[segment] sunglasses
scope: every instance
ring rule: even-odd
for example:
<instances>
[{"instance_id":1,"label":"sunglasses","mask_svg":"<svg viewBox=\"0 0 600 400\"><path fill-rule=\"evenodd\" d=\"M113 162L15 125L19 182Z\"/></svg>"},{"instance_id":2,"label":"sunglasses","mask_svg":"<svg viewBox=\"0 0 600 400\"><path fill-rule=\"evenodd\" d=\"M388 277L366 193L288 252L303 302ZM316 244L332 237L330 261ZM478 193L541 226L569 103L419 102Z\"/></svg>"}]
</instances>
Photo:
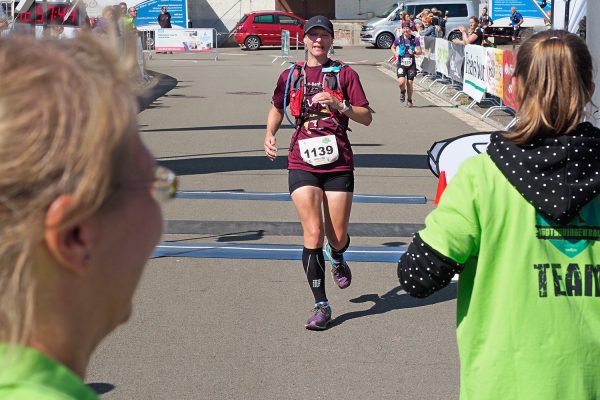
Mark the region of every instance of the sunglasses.
<instances>
[{"instance_id":1,"label":"sunglasses","mask_svg":"<svg viewBox=\"0 0 600 400\"><path fill-rule=\"evenodd\" d=\"M159 203L163 203L176 197L178 186L178 178L173 171L163 166L157 165L154 168L153 177L150 182L141 182L137 181L133 182L123 182L113 185L116 190L125 189L131 189L148 188L148 184L150 184L149 188L154 199Z\"/></svg>"}]
</instances>

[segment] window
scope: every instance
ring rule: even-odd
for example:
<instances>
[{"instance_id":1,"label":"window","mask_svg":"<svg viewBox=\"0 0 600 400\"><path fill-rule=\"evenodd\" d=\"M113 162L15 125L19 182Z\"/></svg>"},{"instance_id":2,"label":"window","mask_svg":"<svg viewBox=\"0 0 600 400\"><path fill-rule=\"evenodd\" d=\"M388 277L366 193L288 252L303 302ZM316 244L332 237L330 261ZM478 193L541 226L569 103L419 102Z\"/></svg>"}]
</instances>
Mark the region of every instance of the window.
<instances>
[{"instance_id":1,"label":"window","mask_svg":"<svg viewBox=\"0 0 600 400\"><path fill-rule=\"evenodd\" d=\"M238 23L238 25L244 23L248 17L247 13L246 15L243 16Z\"/></svg>"},{"instance_id":2,"label":"window","mask_svg":"<svg viewBox=\"0 0 600 400\"><path fill-rule=\"evenodd\" d=\"M275 19L273 14L263 14L265 15L260 15L254 16L253 22L256 23L260 23L271 24L275 23Z\"/></svg>"},{"instance_id":3,"label":"window","mask_svg":"<svg viewBox=\"0 0 600 400\"><path fill-rule=\"evenodd\" d=\"M455 17L469 17L468 12L467 5L465 4L445 4L440 6L440 8L443 14L447 9L448 13L448 18Z\"/></svg>"},{"instance_id":4,"label":"window","mask_svg":"<svg viewBox=\"0 0 600 400\"><path fill-rule=\"evenodd\" d=\"M280 24L289 25L303 25L301 21L297 19L287 15L279 15L279 22Z\"/></svg>"},{"instance_id":5,"label":"window","mask_svg":"<svg viewBox=\"0 0 600 400\"><path fill-rule=\"evenodd\" d=\"M415 6L409 6L407 7L410 14L416 15L420 13L423 9L427 8L431 10L433 8L437 8L444 16L445 10L449 13L448 17L469 17L467 5L464 3L458 3L442 4L431 3L427 4L423 4Z\"/></svg>"}]
</instances>

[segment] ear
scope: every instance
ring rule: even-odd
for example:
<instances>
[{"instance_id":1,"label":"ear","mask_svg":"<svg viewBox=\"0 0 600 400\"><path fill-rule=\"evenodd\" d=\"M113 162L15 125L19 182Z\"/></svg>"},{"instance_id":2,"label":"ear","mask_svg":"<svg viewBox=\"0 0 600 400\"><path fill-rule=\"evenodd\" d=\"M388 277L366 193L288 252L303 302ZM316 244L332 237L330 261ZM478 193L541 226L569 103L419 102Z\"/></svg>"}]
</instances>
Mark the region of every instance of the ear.
<instances>
[{"instance_id":1,"label":"ear","mask_svg":"<svg viewBox=\"0 0 600 400\"><path fill-rule=\"evenodd\" d=\"M91 250L89 236L89 228L87 224L83 222L79 224L65 227L60 227L64 222L67 211L73 202L73 196L69 194L58 196L51 204L46 213L44 238L48 249L59 265L75 273L83 273L87 268Z\"/></svg>"},{"instance_id":2,"label":"ear","mask_svg":"<svg viewBox=\"0 0 600 400\"><path fill-rule=\"evenodd\" d=\"M511 83L513 95L514 99L518 101L516 102L520 102L520 94L519 92L520 88L519 83L519 79L515 76L513 75L511 78Z\"/></svg>"}]
</instances>

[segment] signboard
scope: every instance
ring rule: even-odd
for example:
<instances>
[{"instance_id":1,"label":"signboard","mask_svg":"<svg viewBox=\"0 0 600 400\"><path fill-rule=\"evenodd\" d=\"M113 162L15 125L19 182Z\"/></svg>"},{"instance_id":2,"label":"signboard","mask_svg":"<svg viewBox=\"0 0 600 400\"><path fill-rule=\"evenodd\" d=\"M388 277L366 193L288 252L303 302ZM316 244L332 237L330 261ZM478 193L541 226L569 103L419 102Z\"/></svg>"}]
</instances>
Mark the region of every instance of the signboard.
<instances>
[{"instance_id":1,"label":"signboard","mask_svg":"<svg viewBox=\"0 0 600 400\"><path fill-rule=\"evenodd\" d=\"M167 7L167 11L171 16L171 24L174 29L186 29L188 17L187 10L187 0L131 0L126 2L129 7L135 7L138 11L136 19L136 27L141 30L148 30L159 29L158 16L161 12L162 6ZM101 17L104 7L118 5L121 0L83 0L86 4L87 14L91 17Z\"/></svg>"},{"instance_id":2,"label":"signboard","mask_svg":"<svg viewBox=\"0 0 600 400\"><path fill-rule=\"evenodd\" d=\"M512 85L512 78L514 71L515 66L516 56L514 52L509 50L505 50L503 56L503 104L515 110L518 110L518 105L514 96Z\"/></svg>"},{"instance_id":3,"label":"signboard","mask_svg":"<svg viewBox=\"0 0 600 400\"><path fill-rule=\"evenodd\" d=\"M161 27L158 24L158 16L161 12L161 7L167 7L167 11L171 16L171 23L173 28L178 29L183 29L187 28L187 21L186 0L147 0L147 1L128 3L129 6L135 6L137 10L136 24L137 28L142 30L147 29L157 29Z\"/></svg>"},{"instance_id":4,"label":"signboard","mask_svg":"<svg viewBox=\"0 0 600 400\"><path fill-rule=\"evenodd\" d=\"M157 29L155 37L155 50L158 52L208 52L213 51L213 29Z\"/></svg>"},{"instance_id":5,"label":"signboard","mask_svg":"<svg viewBox=\"0 0 600 400\"><path fill-rule=\"evenodd\" d=\"M429 167L435 176L439 177L440 173L444 171L448 183L453 178L463 161L478 154L485 153L490 141L490 132L487 133L472 133L444 140L439 142L435 142L428 152Z\"/></svg>"},{"instance_id":6,"label":"signboard","mask_svg":"<svg viewBox=\"0 0 600 400\"><path fill-rule=\"evenodd\" d=\"M539 7L544 2L537 0L489 0L489 10L491 18L494 22L494 26L508 26L510 22L511 8L514 6L524 19L522 27L541 26L545 26L544 18L547 17L547 13L551 10L552 4L551 0L546 1L545 7Z\"/></svg>"},{"instance_id":7,"label":"signboard","mask_svg":"<svg viewBox=\"0 0 600 400\"><path fill-rule=\"evenodd\" d=\"M486 61L487 55L486 48L478 45L465 45L465 63L464 68L463 91L472 98L478 102L482 100L485 95L485 86L486 88L485 73Z\"/></svg>"},{"instance_id":8,"label":"signboard","mask_svg":"<svg viewBox=\"0 0 600 400\"><path fill-rule=\"evenodd\" d=\"M502 98L503 94L503 54L502 50L491 48L487 48L486 66L485 71L486 92L495 96Z\"/></svg>"},{"instance_id":9,"label":"signboard","mask_svg":"<svg viewBox=\"0 0 600 400\"><path fill-rule=\"evenodd\" d=\"M281 55L284 56L288 56L290 52L290 32L287 30L282 30L281 45Z\"/></svg>"},{"instance_id":10,"label":"signboard","mask_svg":"<svg viewBox=\"0 0 600 400\"><path fill-rule=\"evenodd\" d=\"M449 43L447 40L440 38L436 38L435 41L436 68L436 71L447 77L449 76Z\"/></svg>"},{"instance_id":11,"label":"signboard","mask_svg":"<svg viewBox=\"0 0 600 400\"><path fill-rule=\"evenodd\" d=\"M436 73L436 63L435 46L436 38L430 37L423 37L422 39L423 60L421 66L423 71L432 74Z\"/></svg>"},{"instance_id":12,"label":"signboard","mask_svg":"<svg viewBox=\"0 0 600 400\"><path fill-rule=\"evenodd\" d=\"M449 68L449 77L453 80L461 82L463 81L463 75L464 53L464 47L466 46L460 44L450 43Z\"/></svg>"}]
</instances>

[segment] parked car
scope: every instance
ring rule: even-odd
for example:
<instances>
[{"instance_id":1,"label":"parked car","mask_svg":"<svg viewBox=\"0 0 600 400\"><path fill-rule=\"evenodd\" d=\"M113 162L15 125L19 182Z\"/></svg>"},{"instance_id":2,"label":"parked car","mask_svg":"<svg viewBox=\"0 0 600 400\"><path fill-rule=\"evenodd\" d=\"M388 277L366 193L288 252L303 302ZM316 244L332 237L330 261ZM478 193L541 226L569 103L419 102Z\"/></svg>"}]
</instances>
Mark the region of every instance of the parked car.
<instances>
[{"instance_id":1,"label":"parked car","mask_svg":"<svg viewBox=\"0 0 600 400\"><path fill-rule=\"evenodd\" d=\"M469 17L479 15L478 10L479 0L407 0L395 3L381 14L365 22L361 29L360 37L363 42L375 45L380 48L390 48L395 38L395 31L400 26L401 22L399 15L402 10L406 11L411 15L417 15L425 8L436 8L443 12L448 11L449 17L446 23L446 36L450 41L456 36L460 25L469 26Z\"/></svg>"},{"instance_id":2,"label":"parked car","mask_svg":"<svg viewBox=\"0 0 600 400\"><path fill-rule=\"evenodd\" d=\"M302 44L303 40L303 29L305 20L291 13L276 11L264 11L262 12L254 12L244 15L236 25L234 38L237 44L245 46L249 50L256 50L265 45L281 45L282 30L288 30L290 33L290 45Z\"/></svg>"}]
</instances>

